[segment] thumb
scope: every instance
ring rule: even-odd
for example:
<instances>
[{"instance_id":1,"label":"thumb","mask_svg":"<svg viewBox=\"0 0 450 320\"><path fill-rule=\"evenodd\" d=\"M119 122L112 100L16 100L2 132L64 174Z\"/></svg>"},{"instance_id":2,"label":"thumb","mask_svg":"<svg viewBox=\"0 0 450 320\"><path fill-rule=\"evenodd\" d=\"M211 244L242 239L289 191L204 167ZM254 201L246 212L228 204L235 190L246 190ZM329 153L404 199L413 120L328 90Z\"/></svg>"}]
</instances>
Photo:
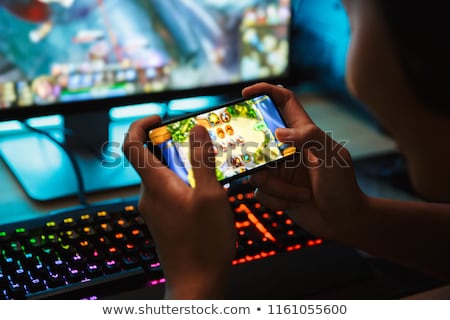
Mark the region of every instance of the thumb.
<instances>
[{"instance_id":1,"label":"thumb","mask_svg":"<svg viewBox=\"0 0 450 320\"><path fill-rule=\"evenodd\" d=\"M195 181L195 186L206 187L210 186L213 183L217 184L217 179L215 173L215 159L212 142L207 131L204 127L197 125L191 130L190 135L191 161L191 165L193 170Z\"/></svg>"}]
</instances>

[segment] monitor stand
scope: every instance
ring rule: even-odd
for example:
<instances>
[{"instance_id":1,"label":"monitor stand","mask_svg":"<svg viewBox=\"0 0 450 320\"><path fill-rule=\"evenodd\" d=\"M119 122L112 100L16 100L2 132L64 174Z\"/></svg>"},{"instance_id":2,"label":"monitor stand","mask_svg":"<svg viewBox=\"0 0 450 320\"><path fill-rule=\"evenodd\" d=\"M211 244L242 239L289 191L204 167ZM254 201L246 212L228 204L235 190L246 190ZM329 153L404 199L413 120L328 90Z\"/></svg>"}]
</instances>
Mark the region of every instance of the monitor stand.
<instances>
[{"instance_id":1,"label":"monitor stand","mask_svg":"<svg viewBox=\"0 0 450 320\"><path fill-rule=\"evenodd\" d=\"M65 126L65 134L64 145L73 155L79 167L86 193L90 193L138 185L140 181L139 176L123 156L121 149L122 141L109 141L109 113L104 111L70 115L64 116ZM74 196L80 192L79 184L73 165L66 151L61 147L44 135L26 130L24 132L0 140L0 154L4 161L18 181L27 195L32 199L38 201L45 201Z\"/></svg>"}]
</instances>

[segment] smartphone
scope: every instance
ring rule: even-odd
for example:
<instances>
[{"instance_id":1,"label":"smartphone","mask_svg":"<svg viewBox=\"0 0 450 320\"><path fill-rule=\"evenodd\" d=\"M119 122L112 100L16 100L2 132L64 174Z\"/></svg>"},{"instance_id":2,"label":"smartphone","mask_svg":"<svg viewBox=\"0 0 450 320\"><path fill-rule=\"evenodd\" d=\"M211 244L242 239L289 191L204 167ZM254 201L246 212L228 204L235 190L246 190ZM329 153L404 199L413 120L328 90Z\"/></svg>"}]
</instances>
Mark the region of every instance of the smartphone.
<instances>
[{"instance_id":1,"label":"smartphone","mask_svg":"<svg viewBox=\"0 0 450 320\"><path fill-rule=\"evenodd\" d=\"M189 185L196 186L190 161L190 149L189 138L190 130L196 125L202 125L208 130L213 146L215 157L215 168L217 180L224 184L240 178L266 166L272 165L293 156L295 152L295 147L283 143L277 140L275 133L276 128L286 127L286 123L283 118L273 100L269 95L262 95L246 99L242 99L234 101L179 118L173 119L148 129L148 138L147 147L167 166Z\"/></svg>"}]
</instances>

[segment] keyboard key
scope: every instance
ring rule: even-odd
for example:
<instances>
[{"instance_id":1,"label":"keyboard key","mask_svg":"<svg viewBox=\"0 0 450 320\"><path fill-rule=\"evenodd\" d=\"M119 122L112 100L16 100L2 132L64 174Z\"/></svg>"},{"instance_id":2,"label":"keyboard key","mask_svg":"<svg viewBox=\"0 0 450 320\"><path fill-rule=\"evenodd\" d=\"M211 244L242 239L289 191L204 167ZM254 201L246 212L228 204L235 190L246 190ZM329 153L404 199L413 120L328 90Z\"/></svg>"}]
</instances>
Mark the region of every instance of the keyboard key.
<instances>
[{"instance_id":1,"label":"keyboard key","mask_svg":"<svg viewBox=\"0 0 450 320\"><path fill-rule=\"evenodd\" d=\"M15 255L20 254L22 251L22 245L20 241L12 241L7 245L5 247L6 249L10 254Z\"/></svg>"},{"instance_id":2,"label":"keyboard key","mask_svg":"<svg viewBox=\"0 0 450 320\"><path fill-rule=\"evenodd\" d=\"M6 272L5 274L0 266L0 288L3 288L4 286L7 282Z\"/></svg>"},{"instance_id":3,"label":"keyboard key","mask_svg":"<svg viewBox=\"0 0 450 320\"><path fill-rule=\"evenodd\" d=\"M157 257L156 254L149 252L145 251L147 252L142 252L139 254L140 260L146 263L152 261L152 262L157 261Z\"/></svg>"},{"instance_id":4,"label":"keyboard key","mask_svg":"<svg viewBox=\"0 0 450 320\"><path fill-rule=\"evenodd\" d=\"M8 241L12 240L11 239L11 237L8 232L5 231L1 231L0 229L0 243Z\"/></svg>"},{"instance_id":5,"label":"keyboard key","mask_svg":"<svg viewBox=\"0 0 450 320\"><path fill-rule=\"evenodd\" d=\"M107 273L112 273L117 272L121 270L121 265L118 259L112 258L106 258L104 264L104 271Z\"/></svg>"},{"instance_id":6,"label":"keyboard key","mask_svg":"<svg viewBox=\"0 0 450 320\"><path fill-rule=\"evenodd\" d=\"M3 268L5 272L16 270L19 266L16 259L11 256L3 256L2 263Z\"/></svg>"},{"instance_id":7,"label":"keyboard key","mask_svg":"<svg viewBox=\"0 0 450 320\"><path fill-rule=\"evenodd\" d=\"M72 229L76 227L77 225L77 224L76 220L72 217L67 217L69 218L65 218L62 223L62 227L65 229Z\"/></svg>"},{"instance_id":8,"label":"keyboard key","mask_svg":"<svg viewBox=\"0 0 450 320\"><path fill-rule=\"evenodd\" d=\"M8 300L9 298L8 294L7 296L7 291L3 289L0 289L0 300Z\"/></svg>"},{"instance_id":9,"label":"keyboard key","mask_svg":"<svg viewBox=\"0 0 450 320\"><path fill-rule=\"evenodd\" d=\"M26 294L26 291L24 285L21 283L19 283L11 279L8 282L8 286L7 290L12 298L15 299L24 299Z\"/></svg>"},{"instance_id":10,"label":"keyboard key","mask_svg":"<svg viewBox=\"0 0 450 320\"><path fill-rule=\"evenodd\" d=\"M150 263L146 265L146 268L150 273L153 278L161 278L164 276L163 273L162 268L159 262L153 262L155 263Z\"/></svg>"},{"instance_id":11,"label":"keyboard key","mask_svg":"<svg viewBox=\"0 0 450 320\"><path fill-rule=\"evenodd\" d=\"M80 270L82 269L74 268L69 268L67 274L67 280L71 283L75 283L85 278L84 275L84 273Z\"/></svg>"},{"instance_id":12,"label":"keyboard key","mask_svg":"<svg viewBox=\"0 0 450 320\"><path fill-rule=\"evenodd\" d=\"M96 263L89 263L86 265L85 272L85 273L88 278L92 278L97 277L103 274L102 270L102 266Z\"/></svg>"},{"instance_id":13,"label":"keyboard key","mask_svg":"<svg viewBox=\"0 0 450 320\"><path fill-rule=\"evenodd\" d=\"M50 221L46 222L44 226L44 230L51 232L58 232L56 231L60 230L59 226L57 222L52 220L53 221Z\"/></svg>"},{"instance_id":14,"label":"keyboard key","mask_svg":"<svg viewBox=\"0 0 450 320\"><path fill-rule=\"evenodd\" d=\"M78 222L79 220L80 225L85 226L90 226L92 225L94 221L94 217L92 215L88 214L82 214L79 218Z\"/></svg>"},{"instance_id":15,"label":"keyboard key","mask_svg":"<svg viewBox=\"0 0 450 320\"><path fill-rule=\"evenodd\" d=\"M26 237L29 235L28 229L27 229L23 227L19 227L14 230L14 237L15 237L19 239Z\"/></svg>"},{"instance_id":16,"label":"keyboard key","mask_svg":"<svg viewBox=\"0 0 450 320\"><path fill-rule=\"evenodd\" d=\"M47 285L51 288L55 288L66 285L66 282L63 275L59 273L55 273L51 272L49 275L47 282Z\"/></svg>"},{"instance_id":17,"label":"keyboard key","mask_svg":"<svg viewBox=\"0 0 450 320\"><path fill-rule=\"evenodd\" d=\"M139 213L136 206L132 205L130 205L125 207L123 213L124 211L125 216L129 216L134 217L139 215Z\"/></svg>"},{"instance_id":18,"label":"keyboard key","mask_svg":"<svg viewBox=\"0 0 450 320\"><path fill-rule=\"evenodd\" d=\"M31 266L30 267L30 273L33 278L46 279L48 276L48 271L47 266L43 264L40 262L39 262L35 264L37 265Z\"/></svg>"},{"instance_id":19,"label":"keyboard key","mask_svg":"<svg viewBox=\"0 0 450 320\"><path fill-rule=\"evenodd\" d=\"M39 278L33 278L35 279L30 279L30 280L26 286L28 291L28 292L33 293L41 291L48 289L47 288L44 282L44 281Z\"/></svg>"},{"instance_id":20,"label":"keyboard key","mask_svg":"<svg viewBox=\"0 0 450 320\"><path fill-rule=\"evenodd\" d=\"M33 250L40 248L43 244L44 243L41 236L30 236L32 237L28 238L27 245L28 246Z\"/></svg>"},{"instance_id":21,"label":"keyboard key","mask_svg":"<svg viewBox=\"0 0 450 320\"><path fill-rule=\"evenodd\" d=\"M107 221L111 219L111 217L107 211L101 210L103 211L98 211L95 216L96 216L97 220L102 221Z\"/></svg>"},{"instance_id":22,"label":"keyboard key","mask_svg":"<svg viewBox=\"0 0 450 320\"><path fill-rule=\"evenodd\" d=\"M123 265L125 268L129 268L134 267L139 265L139 259L133 256L126 256L122 258Z\"/></svg>"}]
</instances>

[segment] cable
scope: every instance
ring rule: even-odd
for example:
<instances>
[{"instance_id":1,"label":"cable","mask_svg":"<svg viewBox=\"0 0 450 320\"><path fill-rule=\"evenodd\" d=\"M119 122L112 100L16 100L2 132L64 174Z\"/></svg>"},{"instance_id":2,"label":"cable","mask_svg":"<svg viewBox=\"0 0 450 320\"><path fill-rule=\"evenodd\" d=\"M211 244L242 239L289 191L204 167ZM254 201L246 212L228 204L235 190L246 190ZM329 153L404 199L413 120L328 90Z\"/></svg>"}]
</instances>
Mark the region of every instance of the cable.
<instances>
[{"instance_id":1,"label":"cable","mask_svg":"<svg viewBox=\"0 0 450 320\"><path fill-rule=\"evenodd\" d=\"M57 145L62 148L69 158L75 173L76 178L78 187L78 196L80 204L84 206L89 206L86 197L86 193L83 179L80 167L72 152L62 143L56 139L49 133L31 126L25 121L21 120L20 122L28 129L32 131L45 136Z\"/></svg>"}]
</instances>

